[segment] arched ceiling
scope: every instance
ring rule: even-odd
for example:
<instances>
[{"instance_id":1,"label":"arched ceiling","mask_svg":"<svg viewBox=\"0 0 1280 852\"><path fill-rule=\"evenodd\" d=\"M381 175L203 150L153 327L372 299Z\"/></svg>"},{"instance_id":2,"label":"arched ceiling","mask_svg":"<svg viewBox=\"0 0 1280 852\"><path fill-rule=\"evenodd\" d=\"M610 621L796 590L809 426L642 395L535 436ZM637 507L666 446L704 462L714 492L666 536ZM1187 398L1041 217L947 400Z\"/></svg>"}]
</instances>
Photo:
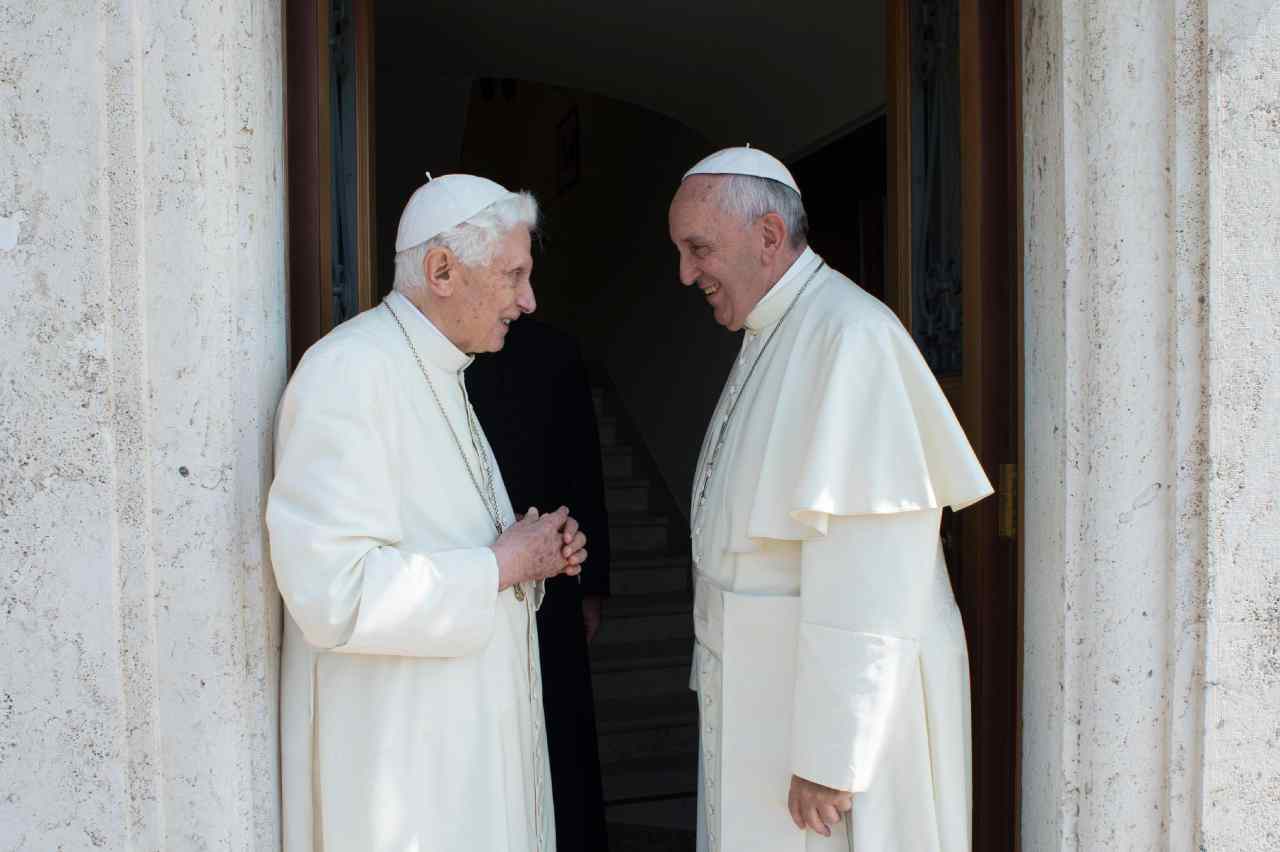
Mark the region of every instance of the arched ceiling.
<instances>
[{"instance_id":1,"label":"arched ceiling","mask_svg":"<svg viewBox=\"0 0 1280 852\"><path fill-rule=\"evenodd\" d=\"M787 158L884 104L884 0L774 0L652 0L640 4L607 0L545 0L536 3L511 0L378 0L378 65L422 72L424 80L444 78L513 77L598 93L669 115L707 136L713 144L751 143Z\"/></svg>"}]
</instances>

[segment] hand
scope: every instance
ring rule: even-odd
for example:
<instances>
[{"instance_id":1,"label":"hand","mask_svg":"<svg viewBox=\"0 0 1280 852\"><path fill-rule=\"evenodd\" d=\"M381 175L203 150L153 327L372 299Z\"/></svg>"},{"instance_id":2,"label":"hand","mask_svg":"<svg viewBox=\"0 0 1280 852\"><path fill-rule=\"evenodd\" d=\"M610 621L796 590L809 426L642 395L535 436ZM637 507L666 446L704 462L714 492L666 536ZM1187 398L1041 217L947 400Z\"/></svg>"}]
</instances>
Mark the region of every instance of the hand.
<instances>
[{"instance_id":1,"label":"hand","mask_svg":"<svg viewBox=\"0 0 1280 852\"><path fill-rule=\"evenodd\" d=\"M567 508L562 507L555 512L541 516L534 507L511 527L504 531L492 548L498 561L499 571L499 592L519 583L534 582L564 573L571 575L580 574L582 562L586 560L585 537L578 529L577 522L569 517Z\"/></svg>"},{"instance_id":2,"label":"hand","mask_svg":"<svg viewBox=\"0 0 1280 852\"><path fill-rule=\"evenodd\" d=\"M581 566L587 558L587 552L585 548L587 540L585 533L581 533L578 521L571 516L567 516L562 532L563 543L562 554L566 563L565 573L570 576L575 576L581 573ZM563 506L557 511L568 513L568 508Z\"/></svg>"},{"instance_id":3,"label":"hand","mask_svg":"<svg viewBox=\"0 0 1280 852\"><path fill-rule=\"evenodd\" d=\"M824 786L793 775L788 800L788 805L794 824L801 830L810 829L825 837L831 837L831 827L839 823L842 815L852 810L852 793Z\"/></svg>"},{"instance_id":4,"label":"hand","mask_svg":"<svg viewBox=\"0 0 1280 852\"><path fill-rule=\"evenodd\" d=\"M603 597L596 595L591 595L583 597L583 618L586 640L589 645L599 630L602 622L603 614Z\"/></svg>"}]
</instances>

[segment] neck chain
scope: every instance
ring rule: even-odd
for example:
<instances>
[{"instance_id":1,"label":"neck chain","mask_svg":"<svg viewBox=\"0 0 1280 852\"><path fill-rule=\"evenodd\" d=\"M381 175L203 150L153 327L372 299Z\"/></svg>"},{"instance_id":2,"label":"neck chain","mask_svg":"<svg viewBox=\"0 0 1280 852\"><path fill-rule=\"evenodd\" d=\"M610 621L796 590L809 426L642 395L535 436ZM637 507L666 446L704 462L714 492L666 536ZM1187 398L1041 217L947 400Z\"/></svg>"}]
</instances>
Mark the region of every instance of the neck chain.
<instances>
[{"instance_id":1,"label":"neck chain","mask_svg":"<svg viewBox=\"0 0 1280 852\"><path fill-rule=\"evenodd\" d=\"M453 427L427 369L404 325L388 301L382 303L391 314L405 339L445 423L471 480L489 515L497 535L501 536L504 530L496 490L494 473L482 440L478 423L474 415L461 373L459 379L470 440L479 463L480 472L474 470L459 438ZM523 601L525 596L520 583L512 586L517 599Z\"/></svg>"},{"instance_id":2,"label":"neck chain","mask_svg":"<svg viewBox=\"0 0 1280 852\"><path fill-rule=\"evenodd\" d=\"M825 265L825 260L821 260L818 265L801 286L767 337L757 353L745 377L738 385L738 392L732 395L728 410L722 418L715 441L701 472L701 483L697 500L693 510L695 536L700 536L702 516L704 511L709 487L718 457L726 441L728 427L747 386L768 347L805 291Z\"/></svg>"},{"instance_id":3,"label":"neck chain","mask_svg":"<svg viewBox=\"0 0 1280 852\"><path fill-rule=\"evenodd\" d=\"M418 365L469 475L486 508L498 536L502 534L504 529L496 493L495 478L466 389L465 382L459 372L459 380L470 439L480 465L479 476L473 469L457 434L452 425L426 368L408 332L389 302L382 302L391 314L402 333ZM534 656L533 615L521 583L512 586L516 600L525 604L526 618L526 675L528 686L530 712L534 727L533 765L536 775L533 808L534 831L538 839L537 849L542 849L542 776L539 763L540 724L542 705L537 684L540 679L535 669Z\"/></svg>"}]
</instances>

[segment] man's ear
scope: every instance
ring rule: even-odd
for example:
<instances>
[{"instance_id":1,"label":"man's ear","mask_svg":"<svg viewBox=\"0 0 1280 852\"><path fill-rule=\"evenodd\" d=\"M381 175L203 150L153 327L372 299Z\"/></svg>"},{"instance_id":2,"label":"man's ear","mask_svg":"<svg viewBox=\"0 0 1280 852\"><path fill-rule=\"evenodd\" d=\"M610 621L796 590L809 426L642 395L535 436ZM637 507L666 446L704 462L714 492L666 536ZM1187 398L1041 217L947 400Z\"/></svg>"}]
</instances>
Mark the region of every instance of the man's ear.
<instances>
[{"instance_id":1,"label":"man's ear","mask_svg":"<svg viewBox=\"0 0 1280 852\"><path fill-rule=\"evenodd\" d=\"M775 212L770 212L761 217L759 223L763 237L762 250L762 260L767 264L771 262L783 248L789 237L786 225L781 216Z\"/></svg>"},{"instance_id":2,"label":"man's ear","mask_svg":"<svg viewBox=\"0 0 1280 852\"><path fill-rule=\"evenodd\" d=\"M442 247L433 247L426 254L423 260L423 268L424 276L427 286L435 295L446 298L452 295L458 283L459 275L459 263L456 257L449 249Z\"/></svg>"}]
</instances>

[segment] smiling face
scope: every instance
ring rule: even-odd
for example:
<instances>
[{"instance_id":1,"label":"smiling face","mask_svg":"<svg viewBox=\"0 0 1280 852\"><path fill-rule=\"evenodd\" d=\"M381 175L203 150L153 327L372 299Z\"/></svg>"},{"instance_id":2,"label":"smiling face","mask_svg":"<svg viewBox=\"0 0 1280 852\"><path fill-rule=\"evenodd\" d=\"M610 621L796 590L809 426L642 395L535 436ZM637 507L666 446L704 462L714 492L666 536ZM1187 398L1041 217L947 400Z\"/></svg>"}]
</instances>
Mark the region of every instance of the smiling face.
<instances>
[{"instance_id":1,"label":"smiling face","mask_svg":"<svg viewBox=\"0 0 1280 852\"><path fill-rule=\"evenodd\" d=\"M498 351L504 346L509 324L525 314L531 313L537 308L531 280L532 265L530 232L526 227L517 226L501 240L489 265L458 265L461 278L450 297L449 311L452 317L450 337L460 350L469 354Z\"/></svg>"},{"instance_id":2,"label":"smiling face","mask_svg":"<svg viewBox=\"0 0 1280 852\"><path fill-rule=\"evenodd\" d=\"M707 175L693 175L683 181L672 202L669 212L669 233L679 255L679 272L681 283L687 286L697 285L712 309L716 322L733 332L744 326L747 317L772 284L766 235L760 222L746 223L721 209L716 196L719 177Z\"/></svg>"}]
</instances>

